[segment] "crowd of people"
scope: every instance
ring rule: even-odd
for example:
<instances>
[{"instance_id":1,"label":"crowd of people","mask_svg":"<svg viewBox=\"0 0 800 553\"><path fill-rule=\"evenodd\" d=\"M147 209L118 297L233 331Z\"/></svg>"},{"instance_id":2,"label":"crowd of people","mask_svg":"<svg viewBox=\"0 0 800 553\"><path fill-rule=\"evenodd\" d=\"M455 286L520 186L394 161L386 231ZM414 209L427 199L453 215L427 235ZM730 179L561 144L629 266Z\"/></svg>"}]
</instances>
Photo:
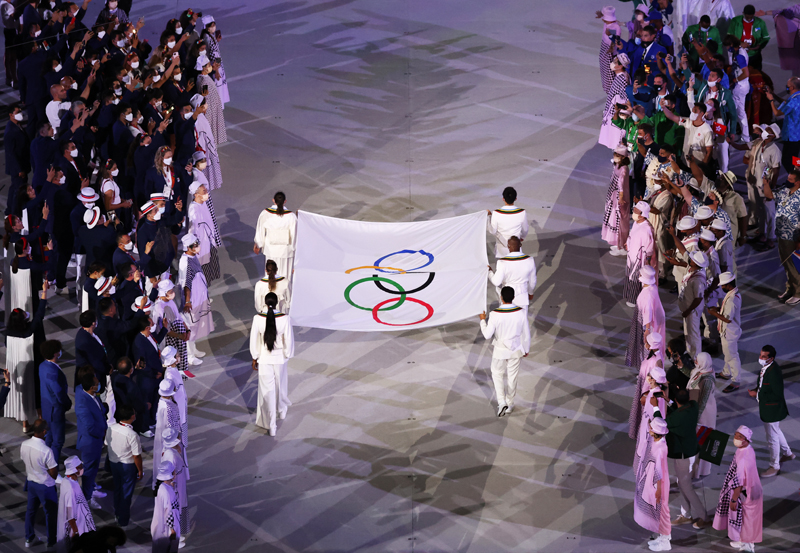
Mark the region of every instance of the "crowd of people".
<instances>
[{"instance_id":1,"label":"crowd of people","mask_svg":"<svg viewBox=\"0 0 800 553\"><path fill-rule=\"evenodd\" d=\"M721 1L706 11L688 10L685 1L639 0L629 21L620 21L613 6L596 12L603 25L599 61L602 85L607 95L599 141L613 152L611 178L606 198L602 234L613 255L627 258L622 298L633 311L625 363L639 372L629 418L629 436L636 441L633 467L636 485L635 522L653 533L650 551L671 550L671 526L690 524L696 529L727 530L732 548L751 552L762 539L763 503L761 479L779 476L783 464L796 459L779 426L788 415L781 372L773 345L761 347L759 374L748 394L756 400L769 452L769 466L759 474L752 445L754 430L741 425L732 436L736 452L724 482L712 520L691 484L710 474L710 447L717 429L717 380L727 382L721 393L738 393L743 379L738 343L742 333L742 300L736 256L747 246L763 252L777 248L777 260L786 276L786 287L775 299L790 307L800 303L798 257L800 242L800 78L793 76L786 83L785 96L774 91L772 81L763 69L762 52L771 40L762 15L773 15L777 29L785 29L786 19L797 24L800 7L765 12L747 4L740 15L725 13L731 4ZM668 340L667 319L659 288L667 289L680 313L681 334ZM670 475L676 479L680 494L680 515L671 519L669 501ZM737 176L730 168L731 149L744 152L745 173ZM722 349L723 369L715 375L711 354ZM785 70L798 51L780 52ZM747 202L736 188L741 176L747 189Z\"/></svg>"},{"instance_id":2,"label":"crowd of people","mask_svg":"<svg viewBox=\"0 0 800 553\"><path fill-rule=\"evenodd\" d=\"M197 344L215 330L208 288L220 275L218 250L222 245L211 194L223 185L217 146L227 141L223 109L229 95L220 49L221 36L213 16L188 10L159 29L155 46L138 37L146 22L130 18L130 1L107 0L93 25L84 22L89 1L0 1L4 26L6 84L19 91L20 103L10 108L4 139L6 173L11 179L4 218L6 357L3 415L20 422L24 433L33 434L22 446L28 497L25 529L26 547L39 542L34 526L39 506L44 507L48 544L66 552L98 542L123 544L136 484L145 477L143 441L152 441L152 484L156 491L151 530L154 552L183 548L189 528L186 483L189 478L187 400L184 383L205 354ZM47 338L42 320L53 292L79 305L73 391L60 364L62 342ZM95 482L100 469L112 473L115 527L96 529L91 512L108 493ZM66 415L74 407L77 424L77 455L64 456Z\"/></svg>"}]
</instances>

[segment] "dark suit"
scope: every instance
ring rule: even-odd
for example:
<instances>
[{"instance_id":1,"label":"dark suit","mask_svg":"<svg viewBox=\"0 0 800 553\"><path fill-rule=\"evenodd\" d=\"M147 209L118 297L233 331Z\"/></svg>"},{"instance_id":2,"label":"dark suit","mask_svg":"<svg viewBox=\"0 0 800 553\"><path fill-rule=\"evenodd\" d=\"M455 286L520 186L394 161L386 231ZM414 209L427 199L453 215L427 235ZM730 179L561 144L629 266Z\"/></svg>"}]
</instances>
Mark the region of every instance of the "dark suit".
<instances>
[{"instance_id":1,"label":"dark suit","mask_svg":"<svg viewBox=\"0 0 800 553\"><path fill-rule=\"evenodd\" d=\"M137 333L133 343L133 356L132 361L136 364L140 358L145 360L145 368L135 371L135 378L145 400L151 404L148 420L148 425L155 423L155 417L157 409L158 391L158 386L163 377L164 370L159 352L142 333ZM163 339L167 332L165 327L157 334L151 336L157 345Z\"/></svg>"},{"instance_id":2,"label":"dark suit","mask_svg":"<svg viewBox=\"0 0 800 553\"><path fill-rule=\"evenodd\" d=\"M112 385L115 395L115 399L118 405L127 405L133 408L136 414L136 419L133 426L137 432L146 432L148 429L149 413L146 400L141 390L134 380L130 377L115 373L112 378Z\"/></svg>"},{"instance_id":3,"label":"dark suit","mask_svg":"<svg viewBox=\"0 0 800 553\"><path fill-rule=\"evenodd\" d=\"M47 167L54 162L58 151L58 146L57 141L49 137L43 137L37 134L31 143L30 150L31 159L34 176L38 176L41 172L42 178L46 178Z\"/></svg>"},{"instance_id":4,"label":"dark suit","mask_svg":"<svg viewBox=\"0 0 800 553\"><path fill-rule=\"evenodd\" d=\"M72 407L72 402L69 397L67 380L59 365L47 360L39 365L39 372L42 418L48 423L49 429L44 442L50 447L58 464L65 437L65 414Z\"/></svg>"},{"instance_id":5,"label":"dark suit","mask_svg":"<svg viewBox=\"0 0 800 553\"><path fill-rule=\"evenodd\" d=\"M95 332L101 339L105 346L108 357L113 365L120 357L129 356L130 345L133 340L133 334L134 327L132 321L124 321L117 317L110 317L99 315Z\"/></svg>"},{"instance_id":6,"label":"dark suit","mask_svg":"<svg viewBox=\"0 0 800 553\"><path fill-rule=\"evenodd\" d=\"M126 263L130 262L136 264L137 268L139 266L138 261L130 254L126 251L122 251L118 246L114 251L112 255L112 264L114 268L115 275L118 271L120 266Z\"/></svg>"},{"instance_id":7,"label":"dark suit","mask_svg":"<svg viewBox=\"0 0 800 553\"><path fill-rule=\"evenodd\" d=\"M116 297L118 304L118 311L122 320L129 321L133 319L135 312L130 308L135 302L136 298L146 294L140 286L141 282L138 283L133 280L126 280L121 282L117 290Z\"/></svg>"},{"instance_id":8,"label":"dark suit","mask_svg":"<svg viewBox=\"0 0 800 553\"><path fill-rule=\"evenodd\" d=\"M115 274L112 260L114 251L117 247L115 226L109 224L108 226L97 224L92 230L85 225L77 231L77 237L86 254L86 268L95 262L103 263L106 267L106 275L111 276Z\"/></svg>"},{"instance_id":9,"label":"dark suit","mask_svg":"<svg viewBox=\"0 0 800 553\"><path fill-rule=\"evenodd\" d=\"M20 176L20 172L26 175L30 172L30 142L27 134L16 124L9 121L5 128L4 143L6 172L11 178L11 184L9 188L6 215L11 214L16 206L16 197L19 190L26 182L26 176Z\"/></svg>"},{"instance_id":10,"label":"dark suit","mask_svg":"<svg viewBox=\"0 0 800 553\"><path fill-rule=\"evenodd\" d=\"M777 362L773 362L765 371L758 392L759 414L762 421L766 423L772 423L781 421L788 417L788 409L784 395L784 385L781 368Z\"/></svg>"},{"instance_id":11,"label":"dark suit","mask_svg":"<svg viewBox=\"0 0 800 553\"><path fill-rule=\"evenodd\" d=\"M75 396L75 410L77 418L78 435L77 446L84 469L82 489L87 502L91 499L95 486L95 479L98 471L107 428L106 413L106 408L100 401L99 397L94 397L84 391L82 387L77 386Z\"/></svg>"},{"instance_id":12,"label":"dark suit","mask_svg":"<svg viewBox=\"0 0 800 553\"><path fill-rule=\"evenodd\" d=\"M95 373L100 383L98 393L100 393L106 388L106 378L110 372L111 366L105 347L98 342L97 339L84 329L80 328L76 334L75 343L76 385L77 389L77 372L79 368L85 365L90 365L95 369Z\"/></svg>"}]
</instances>

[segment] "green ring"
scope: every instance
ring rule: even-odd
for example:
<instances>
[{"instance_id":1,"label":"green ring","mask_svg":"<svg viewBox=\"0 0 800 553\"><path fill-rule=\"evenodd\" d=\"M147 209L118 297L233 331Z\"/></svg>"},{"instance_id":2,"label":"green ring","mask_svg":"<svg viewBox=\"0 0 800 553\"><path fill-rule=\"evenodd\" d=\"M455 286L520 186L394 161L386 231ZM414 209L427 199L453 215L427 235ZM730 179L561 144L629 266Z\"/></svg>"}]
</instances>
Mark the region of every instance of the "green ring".
<instances>
[{"instance_id":1,"label":"green ring","mask_svg":"<svg viewBox=\"0 0 800 553\"><path fill-rule=\"evenodd\" d=\"M401 306L406 301L406 294L403 288L395 282L386 278L373 276L357 280L347 287L344 292L344 296L347 302L352 306L362 310L370 311L374 310L371 308L363 307L354 303L350 298L350 292L355 286L361 283L373 281L381 281L389 284L395 287L401 295L399 301L390 307L382 308L378 311L385 311L395 309Z\"/></svg>"}]
</instances>

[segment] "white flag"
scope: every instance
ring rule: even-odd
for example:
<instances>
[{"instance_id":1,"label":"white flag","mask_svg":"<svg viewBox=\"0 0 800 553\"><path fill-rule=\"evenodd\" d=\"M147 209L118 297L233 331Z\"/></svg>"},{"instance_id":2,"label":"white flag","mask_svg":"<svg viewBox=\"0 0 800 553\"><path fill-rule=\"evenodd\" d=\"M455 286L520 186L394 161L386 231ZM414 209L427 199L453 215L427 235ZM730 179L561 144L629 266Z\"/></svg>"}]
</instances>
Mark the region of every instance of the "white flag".
<instances>
[{"instance_id":1,"label":"white flag","mask_svg":"<svg viewBox=\"0 0 800 553\"><path fill-rule=\"evenodd\" d=\"M353 221L323 216L303 211L299 213L295 258L295 271L290 314L294 325L337 330L366 331L404 330L442 325L475 316L486 309L488 265L486 250L486 211L432 222L385 223Z\"/></svg>"}]
</instances>

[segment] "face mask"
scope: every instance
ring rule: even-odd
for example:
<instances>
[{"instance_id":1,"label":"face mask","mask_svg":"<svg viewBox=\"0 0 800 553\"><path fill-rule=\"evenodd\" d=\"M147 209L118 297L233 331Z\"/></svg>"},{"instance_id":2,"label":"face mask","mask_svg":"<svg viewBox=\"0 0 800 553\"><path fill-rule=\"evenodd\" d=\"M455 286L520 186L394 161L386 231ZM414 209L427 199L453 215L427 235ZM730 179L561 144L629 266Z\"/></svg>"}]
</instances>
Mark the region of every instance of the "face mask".
<instances>
[{"instance_id":1,"label":"face mask","mask_svg":"<svg viewBox=\"0 0 800 553\"><path fill-rule=\"evenodd\" d=\"M61 71L62 67L63 66L59 63L54 67L54 71L57 72Z\"/></svg>"},{"instance_id":2,"label":"face mask","mask_svg":"<svg viewBox=\"0 0 800 553\"><path fill-rule=\"evenodd\" d=\"M172 157L168 157L170 158L164 158L163 161L164 165L169 166L172 164Z\"/></svg>"},{"instance_id":3,"label":"face mask","mask_svg":"<svg viewBox=\"0 0 800 553\"><path fill-rule=\"evenodd\" d=\"M637 213L633 213L632 216L633 220L638 222L641 217L641 215Z\"/></svg>"},{"instance_id":4,"label":"face mask","mask_svg":"<svg viewBox=\"0 0 800 553\"><path fill-rule=\"evenodd\" d=\"M733 442L734 446L738 448L742 448L744 445L744 441L734 438Z\"/></svg>"},{"instance_id":5,"label":"face mask","mask_svg":"<svg viewBox=\"0 0 800 553\"><path fill-rule=\"evenodd\" d=\"M761 137L763 140L767 140L770 138L770 134L766 131L762 131L761 136Z\"/></svg>"},{"instance_id":6,"label":"face mask","mask_svg":"<svg viewBox=\"0 0 800 553\"><path fill-rule=\"evenodd\" d=\"M100 39L103 39L106 34L106 32L104 31L100 31L97 33L97 37Z\"/></svg>"},{"instance_id":7,"label":"face mask","mask_svg":"<svg viewBox=\"0 0 800 553\"><path fill-rule=\"evenodd\" d=\"M713 81L709 80L708 83L709 87L716 87L719 81Z\"/></svg>"},{"instance_id":8,"label":"face mask","mask_svg":"<svg viewBox=\"0 0 800 553\"><path fill-rule=\"evenodd\" d=\"M157 74L153 76L153 83L156 83L160 81L161 77L161 75L159 74Z\"/></svg>"},{"instance_id":9,"label":"face mask","mask_svg":"<svg viewBox=\"0 0 800 553\"><path fill-rule=\"evenodd\" d=\"M152 333L152 334L156 333L156 324L154 323L150 328L149 326L150 333Z\"/></svg>"},{"instance_id":10,"label":"face mask","mask_svg":"<svg viewBox=\"0 0 800 553\"><path fill-rule=\"evenodd\" d=\"M167 47L170 49L174 48L176 44L176 42L174 41L170 41L167 43Z\"/></svg>"},{"instance_id":11,"label":"face mask","mask_svg":"<svg viewBox=\"0 0 800 553\"><path fill-rule=\"evenodd\" d=\"M193 113L192 112L188 112L183 114L185 120L187 120L192 117Z\"/></svg>"},{"instance_id":12,"label":"face mask","mask_svg":"<svg viewBox=\"0 0 800 553\"><path fill-rule=\"evenodd\" d=\"M690 120L693 121L697 120L697 119L699 116L699 114L695 112L692 112L690 115Z\"/></svg>"},{"instance_id":13,"label":"face mask","mask_svg":"<svg viewBox=\"0 0 800 553\"><path fill-rule=\"evenodd\" d=\"M616 62L612 61L611 63L610 61L610 69L613 70L611 71L616 70L617 66Z\"/></svg>"},{"instance_id":14,"label":"face mask","mask_svg":"<svg viewBox=\"0 0 800 553\"><path fill-rule=\"evenodd\" d=\"M649 47L652 43L652 41L646 41L642 40L640 44L646 48Z\"/></svg>"},{"instance_id":15,"label":"face mask","mask_svg":"<svg viewBox=\"0 0 800 553\"><path fill-rule=\"evenodd\" d=\"M116 169L112 171L111 170L111 175L115 177L118 176L120 170Z\"/></svg>"},{"instance_id":16,"label":"face mask","mask_svg":"<svg viewBox=\"0 0 800 553\"><path fill-rule=\"evenodd\" d=\"M769 360L762 359L758 359L759 364L763 367L767 366L770 362Z\"/></svg>"},{"instance_id":17,"label":"face mask","mask_svg":"<svg viewBox=\"0 0 800 553\"><path fill-rule=\"evenodd\" d=\"M139 61L136 61L131 63L131 67L134 69L138 69L139 67Z\"/></svg>"},{"instance_id":18,"label":"face mask","mask_svg":"<svg viewBox=\"0 0 800 553\"><path fill-rule=\"evenodd\" d=\"M199 53L198 57L202 57L206 56L206 49L199 51Z\"/></svg>"},{"instance_id":19,"label":"face mask","mask_svg":"<svg viewBox=\"0 0 800 553\"><path fill-rule=\"evenodd\" d=\"M125 244L124 245L124 249L127 251L132 251L134 245L132 241L129 242Z\"/></svg>"},{"instance_id":20,"label":"face mask","mask_svg":"<svg viewBox=\"0 0 800 553\"><path fill-rule=\"evenodd\" d=\"M90 60L90 65L93 66L97 64L98 62L98 60L97 59L94 59Z\"/></svg>"},{"instance_id":21,"label":"face mask","mask_svg":"<svg viewBox=\"0 0 800 553\"><path fill-rule=\"evenodd\" d=\"M130 74L126 74L122 79L124 83L129 84L130 84L131 80L131 78Z\"/></svg>"},{"instance_id":22,"label":"face mask","mask_svg":"<svg viewBox=\"0 0 800 553\"><path fill-rule=\"evenodd\" d=\"M140 116L137 121L137 123L141 125L143 122L143 116Z\"/></svg>"},{"instance_id":23,"label":"face mask","mask_svg":"<svg viewBox=\"0 0 800 553\"><path fill-rule=\"evenodd\" d=\"M115 88L114 91L115 95L119 96L122 95L122 88Z\"/></svg>"},{"instance_id":24,"label":"face mask","mask_svg":"<svg viewBox=\"0 0 800 553\"><path fill-rule=\"evenodd\" d=\"M132 113L130 113L125 115L125 120L129 122L133 120L133 116Z\"/></svg>"},{"instance_id":25,"label":"face mask","mask_svg":"<svg viewBox=\"0 0 800 553\"><path fill-rule=\"evenodd\" d=\"M641 38L637 37L636 37L634 41L636 45L641 45L642 43L642 42Z\"/></svg>"},{"instance_id":26,"label":"face mask","mask_svg":"<svg viewBox=\"0 0 800 553\"><path fill-rule=\"evenodd\" d=\"M700 27L700 30L703 32L708 32L710 28L708 27Z\"/></svg>"},{"instance_id":27,"label":"face mask","mask_svg":"<svg viewBox=\"0 0 800 553\"><path fill-rule=\"evenodd\" d=\"M639 119L639 118L634 112L631 116L634 122L638 121Z\"/></svg>"},{"instance_id":28,"label":"face mask","mask_svg":"<svg viewBox=\"0 0 800 553\"><path fill-rule=\"evenodd\" d=\"M19 122L23 121L23 117L22 113L17 113L14 115L14 119Z\"/></svg>"},{"instance_id":29,"label":"face mask","mask_svg":"<svg viewBox=\"0 0 800 553\"><path fill-rule=\"evenodd\" d=\"M165 212L166 208L165 206L158 208L158 212L159 214L163 214Z\"/></svg>"},{"instance_id":30,"label":"face mask","mask_svg":"<svg viewBox=\"0 0 800 553\"><path fill-rule=\"evenodd\" d=\"M155 107L158 108L160 108L162 106L162 102L163 101L159 100L155 103Z\"/></svg>"},{"instance_id":31,"label":"face mask","mask_svg":"<svg viewBox=\"0 0 800 553\"><path fill-rule=\"evenodd\" d=\"M161 219L161 211L159 210L157 211L156 211L153 217L153 221L157 221Z\"/></svg>"},{"instance_id":32,"label":"face mask","mask_svg":"<svg viewBox=\"0 0 800 553\"><path fill-rule=\"evenodd\" d=\"M116 42L116 46L121 49L122 48L126 45L125 44L124 40L119 40Z\"/></svg>"},{"instance_id":33,"label":"face mask","mask_svg":"<svg viewBox=\"0 0 800 553\"><path fill-rule=\"evenodd\" d=\"M113 105L118 105L120 100L118 99L120 98L115 98L112 102Z\"/></svg>"},{"instance_id":34,"label":"face mask","mask_svg":"<svg viewBox=\"0 0 800 553\"><path fill-rule=\"evenodd\" d=\"M174 300L175 296L175 292L173 291L171 291L166 294L166 297L169 302L170 301Z\"/></svg>"},{"instance_id":35,"label":"face mask","mask_svg":"<svg viewBox=\"0 0 800 553\"><path fill-rule=\"evenodd\" d=\"M67 177L63 176L59 179L59 184L65 184L66 180L66 178Z\"/></svg>"},{"instance_id":36,"label":"face mask","mask_svg":"<svg viewBox=\"0 0 800 553\"><path fill-rule=\"evenodd\" d=\"M34 36L36 37L40 36L41 32L41 30L39 30L34 32Z\"/></svg>"},{"instance_id":37,"label":"face mask","mask_svg":"<svg viewBox=\"0 0 800 553\"><path fill-rule=\"evenodd\" d=\"M668 158L664 156L660 156L661 155L657 156L659 163L666 163L668 160Z\"/></svg>"},{"instance_id":38,"label":"face mask","mask_svg":"<svg viewBox=\"0 0 800 553\"><path fill-rule=\"evenodd\" d=\"M77 158L78 156L78 150L76 149L70 151L70 156L74 158Z\"/></svg>"},{"instance_id":39,"label":"face mask","mask_svg":"<svg viewBox=\"0 0 800 553\"><path fill-rule=\"evenodd\" d=\"M197 167L198 170L203 171L206 169L207 165L206 161L201 163L198 163L196 167Z\"/></svg>"},{"instance_id":40,"label":"face mask","mask_svg":"<svg viewBox=\"0 0 800 553\"><path fill-rule=\"evenodd\" d=\"M178 74L174 74L173 77L175 81L180 81L181 79L181 75L179 72Z\"/></svg>"},{"instance_id":41,"label":"face mask","mask_svg":"<svg viewBox=\"0 0 800 553\"><path fill-rule=\"evenodd\" d=\"M182 34L182 27L178 26L176 26L175 29L175 33L178 35Z\"/></svg>"}]
</instances>

